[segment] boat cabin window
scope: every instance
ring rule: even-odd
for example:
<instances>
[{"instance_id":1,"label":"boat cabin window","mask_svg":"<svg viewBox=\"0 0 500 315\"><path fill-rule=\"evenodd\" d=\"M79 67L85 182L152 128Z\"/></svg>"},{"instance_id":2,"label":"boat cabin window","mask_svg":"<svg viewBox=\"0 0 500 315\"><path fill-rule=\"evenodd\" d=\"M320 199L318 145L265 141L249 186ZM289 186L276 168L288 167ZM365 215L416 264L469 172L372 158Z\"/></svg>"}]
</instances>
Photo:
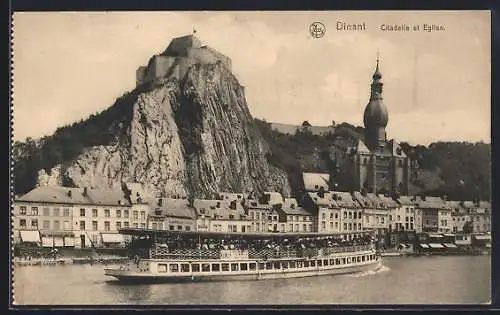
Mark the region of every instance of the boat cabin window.
<instances>
[{"instance_id":1,"label":"boat cabin window","mask_svg":"<svg viewBox=\"0 0 500 315\"><path fill-rule=\"evenodd\" d=\"M338 265L342 264L341 263L341 260L338 258L335 259L335 264Z\"/></svg>"},{"instance_id":2,"label":"boat cabin window","mask_svg":"<svg viewBox=\"0 0 500 315\"><path fill-rule=\"evenodd\" d=\"M347 264L350 264L351 263L351 259L349 256L347 259Z\"/></svg>"},{"instance_id":3,"label":"boat cabin window","mask_svg":"<svg viewBox=\"0 0 500 315\"><path fill-rule=\"evenodd\" d=\"M227 263L222 263L222 271L229 271L229 264Z\"/></svg>"},{"instance_id":4,"label":"boat cabin window","mask_svg":"<svg viewBox=\"0 0 500 315\"><path fill-rule=\"evenodd\" d=\"M159 273L163 273L167 272L167 265L163 264L158 264L158 271Z\"/></svg>"},{"instance_id":5,"label":"boat cabin window","mask_svg":"<svg viewBox=\"0 0 500 315\"><path fill-rule=\"evenodd\" d=\"M184 263L182 264L181 265L181 272L189 272L190 270L190 265L185 263Z\"/></svg>"},{"instance_id":6,"label":"boat cabin window","mask_svg":"<svg viewBox=\"0 0 500 315\"><path fill-rule=\"evenodd\" d=\"M268 262L264 265L266 265L266 269L268 270L272 270L273 269L272 264L273 263Z\"/></svg>"},{"instance_id":7,"label":"boat cabin window","mask_svg":"<svg viewBox=\"0 0 500 315\"><path fill-rule=\"evenodd\" d=\"M248 264L246 263L240 263L240 270L243 271L247 271L248 269Z\"/></svg>"},{"instance_id":8,"label":"boat cabin window","mask_svg":"<svg viewBox=\"0 0 500 315\"><path fill-rule=\"evenodd\" d=\"M249 270L256 270L256 263L249 263Z\"/></svg>"},{"instance_id":9,"label":"boat cabin window","mask_svg":"<svg viewBox=\"0 0 500 315\"><path fill-rule=\"evenodd\" d=\"M296 268L296 262L295 261L291 261L290 264L290 268Z\"/></svg>"},{"instance_id":10,"label":"boat cabin window","mask_svg":"<svg viewBox=\"0 0 500 315\"><path fill-rule=\"evenodd\" d=\"M323 261L323 265L326 266L330 265L329 264L329 260L328 259L324 259Z\"/></svg>"},{"instance_id":11,"label":"boat cabin window","mask_svg":"<svg viewBox=\"0 0 500 315\"><path fill-rule=\"evenodd\" d=\"M213 263L211 266L212 269L210 269L214 272L216 272L220 271L220 264L216 263Z\"/></svg>"},{"instance_id":12,"label":"boat cabin window","mask_svg":"<svg viewBox=\"0 0 500 315\"><path fill-rule=\"evenodd\" d=\"M265 269L265 264L263 263L259 263L259 267L258 265L259 270L261 270Z\"/></svg>"},{"instance_id":13,"label":"boat cabin window","mask_svg":"<svg viewBox=\"0 0 500 315\"><path fill-rule=\"evenodd\" d=\"M238 268L238 264L236 263L232 263L231 266L231 271L236 271L240 270Z\"/></svg>"},{"instance_id":14,"label":"boat cabin window","mask_svg":"<svg viewBox=\"0 0 500 315\"><path fill-rule=\"evenodd\" d=\"M359 255L357 258L357 262L361 262L361 258Z\"/></svg>"},{"instance_id":15,"label":"boat cabin window","mask_svg":"<svg viewBox=\"0 0 500 315\"><path fill-rule=\"evenodd\" d=\"M313 260L314 261L310 261L310 265L311 267L315 267L316 266L316 262Z\"/></svg>"},{"instance_id":16,"label":"boat cabin window","mask_svg":"<svg viewBox=\"0 0 500 315\"><path fill-rule=\"evenodd\" d=\"M191 264L191 268L192 272L200 272L200 265L198 264Z\"/></svg>"},{"instance_id":17,"label":"boat cabin window","mask_svg":"<svg viewBox=\"0 0 500 315\"><path fill-rule=\"evenodd\" d=\"M206 263L204 264L202 264L202 272L210 272L210 264Z\"/></svg>"},{"instance_id":18,"label":"boat cabin window","mask_svg":"<svg viewBox=\"0 0 500 315\"><path fill-rule=\"evenodd\" d=\"M281 267L280 266L282 265L278 262L274 262L273 267L275 269L280 269Z\"/></svg>"},{"instance_id":19,"label":"boat cabin window","mask_svg":"<svg viewBox=\"0 0 500 315\"><path fill-rule=\"evenodd\" d=\"M176 264L169 264L169 271L172 272L177 272L179 271L179 267L178 264L174 263Z\"/></svg>"},{"instance_id":20,"label":"boat cabin window","mask_svg":"<svg viewBox=\"0 0 500 315\"><path fill-rule=\"evenodd\" d=\"M282 262L282 268L284 269L288 269L288 262Z\"/></svg>"},{"instance_id":21,"label":"boat cabin window","mask_svg":"<svg viewBox=\"0 0 500 315\"><path fill-rule=\"evenodd\" d=\"M302 268L303 266L303 262L302 261L298 261L297 264L297 268Z\"/></svg>"},{"instance_id":22,"label":"boat cabin window","mask_svg":"<svg viewBox=\"0 0 500 315\"><path fill-rule=\"evenodd\" d=\"M322 264L322 260L318 260L317 262L319 268L320 267L324 264Z\"/></svg>"},{"instance_id":23,"label":"boat cabin window","mask_svg":"<svg viewBox=\"0 0 500 315\"><path fill-rule=\"evenodd\" d=\"M365 262L366 257L364 254L362 257L362 262Z\"/></svg>"},{"instance_id":24,"label":"boat cabin window","mask_svg":"<svg viewBox=\"0 0 500 315\"><path fill-rule=\"evenodd\" d=\"M308 261L304 261L304 267L306 268L310 267L310 262Z\"/></svg>"},{"instance_id":25,"label":"boat cabin window","mask_svg":"<svg viewBox=\"0 0 500 315\"><path fill-rule=\"evenodd\" d=\"M334 259L330 259L330 260L329 264L332 265L336 264L335 263Z\"/></svg>"}]
</instances>

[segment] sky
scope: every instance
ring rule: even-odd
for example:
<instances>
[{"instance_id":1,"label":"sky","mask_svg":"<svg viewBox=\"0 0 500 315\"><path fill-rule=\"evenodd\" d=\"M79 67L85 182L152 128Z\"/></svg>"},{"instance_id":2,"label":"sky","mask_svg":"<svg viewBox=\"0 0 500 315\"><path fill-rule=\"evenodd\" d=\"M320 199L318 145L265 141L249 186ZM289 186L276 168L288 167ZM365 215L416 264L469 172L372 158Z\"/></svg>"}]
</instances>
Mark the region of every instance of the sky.
<instances>
[{"instance_id":1,"label":"sky","mask_svg":"<svg viewBox=\"0 0 500 315\"><path fill-rule=\"evenodd\" d=\"M299 124L307 120L313 125L328 125L333 121L363 126L363 111L369 99L371 82L378 52L384 88L383 97L389 113L388 138L424 145L437 141L482 141L490 143L491 40L490 13L486 11L426 11L380 11L232 12L15 12L13 18L13 106L14 140L23 140L27 137L37 138L51 134L59 127L87 117L112 105L117 97L135 88L135 74L138 67L146 64L151 56L162 52L175 37L191 34L194 28L199 39L231 58L233 71L240 83L245 86L247 103L253 116L271 122ZM311 37L309 29L312 22L322 22L327 32L320 38ZM349 24L366 24L365 30L357 31L338 30L336 25L343 22ZM410 31L381 31L383 25L409 25ZM444 30L427 32L423 30L423 24L444 26ZM419 25L420 31L413 31L413 25Z\"/></svg>"}]
</instances>

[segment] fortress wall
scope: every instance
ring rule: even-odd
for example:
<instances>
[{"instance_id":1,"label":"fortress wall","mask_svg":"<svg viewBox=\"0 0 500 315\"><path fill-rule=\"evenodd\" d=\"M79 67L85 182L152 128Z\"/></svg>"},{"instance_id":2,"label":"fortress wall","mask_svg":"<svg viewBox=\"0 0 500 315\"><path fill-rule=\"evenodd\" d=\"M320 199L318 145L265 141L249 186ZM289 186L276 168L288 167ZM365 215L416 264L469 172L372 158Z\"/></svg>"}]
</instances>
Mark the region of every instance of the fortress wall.
<instances>
[{"instance_id":1,"label":"fortress wall","mask_svg":"<svg viewBox=\"0 0 500 315\"><path fill-rule=\"evenodd\" d=\"M168 72L168 71L175 61L175 57L163 56L155 56L155 59L153 65L154 68L153 75L154 78L161 78L166 76Z\"/></svg>"},{"instance_id":2,"label":"fortress wall","mask_svg":"<svg viewBox=\"0 0 500 315\"><path fill-rule=\"evenodd\" d=\"M143 83L145 80L147 69L148 68L144 66L140 66L136 71L136 86L137 86Z\"/></svg>"}]
</instances>

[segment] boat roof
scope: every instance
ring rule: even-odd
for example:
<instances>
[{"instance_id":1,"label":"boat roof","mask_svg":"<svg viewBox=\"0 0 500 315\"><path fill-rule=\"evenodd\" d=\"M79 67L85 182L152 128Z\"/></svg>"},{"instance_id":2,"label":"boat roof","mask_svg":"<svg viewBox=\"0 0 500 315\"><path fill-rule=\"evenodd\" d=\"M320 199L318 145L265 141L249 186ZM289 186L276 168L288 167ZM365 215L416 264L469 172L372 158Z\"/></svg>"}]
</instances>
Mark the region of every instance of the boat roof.
<instances>
[{"instance_id":1,"label":"boat roof","mask_svg":"<svg viewBox=\"0 0 500 315\"><path fill-rule=\"evenodd\" d=\"M353 232L337 233L288 233L270 232L248 233L239 233L217 232L193 231L183 231L161 230L150 229L130 228L119 229L119 233L126 235L139 236L166 236L197 235L207 237L218 237L222 236L226 237L259 239L278 238L306 238L319 237L323 238L331 236L336 236L352 234L370 234L374 231L369 230Z\"/></svg>"}]
</instances>

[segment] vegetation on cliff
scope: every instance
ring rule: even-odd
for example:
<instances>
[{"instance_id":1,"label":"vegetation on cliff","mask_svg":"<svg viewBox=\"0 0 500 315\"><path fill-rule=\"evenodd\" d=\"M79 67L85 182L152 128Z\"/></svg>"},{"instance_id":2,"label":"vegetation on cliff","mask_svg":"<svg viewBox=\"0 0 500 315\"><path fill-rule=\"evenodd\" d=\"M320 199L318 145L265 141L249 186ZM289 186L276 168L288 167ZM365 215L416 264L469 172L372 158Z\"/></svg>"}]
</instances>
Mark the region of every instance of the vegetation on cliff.
<instances>
[{"instance_id":1,"label":"vegetation on cliff","mask_svg":"<svg viewBox=\"0 0 500 315\"><path fill-rule=\"evenodd\" d=\"M475 198L490 200L491 170L490 144L461 142L442 142L432 143L428 147L420 145L412 146L403 142L401 145L406 154L416 162L416 166L412 170L411 186L413 194L421 194L439 196L447 195L448 199L461 200L471 200ZM299 174L304 171L311 172L322 172L331 174L340 189L349 181L349 174L338 170L335 163L331 158L331 148L341 141L362 138L363 128L354 126L344 123L332 134L322 136L304 132L298 132L293 135L287 135L272 129L270 124L264 121L255 119L256 123L265 139L270 144L271 152L267 157L270 163L285 170L290 174L292 189L296 192L302 189L302 184Z\"/></svg>"}]
</instances>

